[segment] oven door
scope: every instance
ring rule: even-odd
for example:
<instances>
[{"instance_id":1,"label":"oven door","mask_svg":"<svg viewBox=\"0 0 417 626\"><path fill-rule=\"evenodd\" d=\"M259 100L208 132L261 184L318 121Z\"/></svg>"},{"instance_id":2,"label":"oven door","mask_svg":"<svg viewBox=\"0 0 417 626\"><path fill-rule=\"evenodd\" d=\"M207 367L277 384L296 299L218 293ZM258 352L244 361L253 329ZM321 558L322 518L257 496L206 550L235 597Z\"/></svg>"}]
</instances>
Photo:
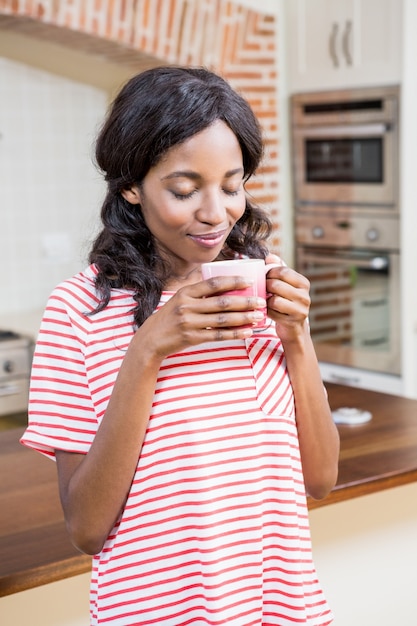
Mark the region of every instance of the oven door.
<instances>
[{"instance_id":1,"label":"oven door","mask_svg":"<svg viewBox=\"0 0 417 626\"><path fill-rule=\"evenodd\" d=\"M310 325L312 338L320 361L391 374L400 375L399 294L399 257L397 253L349 249L325 248L302 246L297 249L297 269L308 278L311 284L311 296Z\"/></svg>"},{"instance_id":2,"label":"oven door","mask_svg":"<svg viewBox=\"0 0 417 626\"><path fill-rule=\"evenodd\" d=\"M386 123L374 123L374 124L309 127L299 127L294 130L294 162L295 198L297 203L325 203L377 205L390 207L390 214L399 209L396 205L397 191L396 187L397 175L396 171L398 159L395 127Z\"/></svg>"}]
</instances>

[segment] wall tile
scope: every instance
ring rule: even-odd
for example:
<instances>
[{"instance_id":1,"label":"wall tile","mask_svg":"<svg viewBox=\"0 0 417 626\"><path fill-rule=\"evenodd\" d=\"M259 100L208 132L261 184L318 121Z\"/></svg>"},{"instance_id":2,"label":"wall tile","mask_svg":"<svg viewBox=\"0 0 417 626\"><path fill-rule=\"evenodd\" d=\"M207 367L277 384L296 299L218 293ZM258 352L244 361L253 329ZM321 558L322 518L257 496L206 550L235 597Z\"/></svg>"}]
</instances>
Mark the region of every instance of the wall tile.
<instances>
[{"instance_id":1,"label":"wall tile","mask_svg":"<svg viewBox=\"0 0 417 626\"><path fill-rule=\"evenodd\" d=\"M99 210L104 191L104 185L91 160L94 138L107 106L106 94L95 88L77 83L6 59L0 58L0 279L1 289L0 314L19 312L43 308L50 292L56 284L84 267L90 241L96 229ZM54 255L45 243L48 237L61 243L61 253Z\"/></svg>"}]
</instances>

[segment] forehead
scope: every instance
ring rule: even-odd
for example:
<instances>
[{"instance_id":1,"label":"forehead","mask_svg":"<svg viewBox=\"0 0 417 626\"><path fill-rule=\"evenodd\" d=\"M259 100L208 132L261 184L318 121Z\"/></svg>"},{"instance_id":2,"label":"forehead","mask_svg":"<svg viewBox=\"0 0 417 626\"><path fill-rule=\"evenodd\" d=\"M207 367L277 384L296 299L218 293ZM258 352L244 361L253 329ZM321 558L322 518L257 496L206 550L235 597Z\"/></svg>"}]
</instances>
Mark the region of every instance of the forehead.
<instances>
[{"instance_id":1,"label":"forehead","mask_svg":"<svg viewBox=\"0 0 417 626\"><path fill-rule=\"evenodd\" d=\"M161 169L179 168L182 164L194 168L196 167L209 166L213 168L226 167L227 170L242 167L243 158L241 149L237 138L231 129L223 122L219 120L202 131L191 137L184 142L169 149L159 163Z\"/></svg>"}]
</instances>

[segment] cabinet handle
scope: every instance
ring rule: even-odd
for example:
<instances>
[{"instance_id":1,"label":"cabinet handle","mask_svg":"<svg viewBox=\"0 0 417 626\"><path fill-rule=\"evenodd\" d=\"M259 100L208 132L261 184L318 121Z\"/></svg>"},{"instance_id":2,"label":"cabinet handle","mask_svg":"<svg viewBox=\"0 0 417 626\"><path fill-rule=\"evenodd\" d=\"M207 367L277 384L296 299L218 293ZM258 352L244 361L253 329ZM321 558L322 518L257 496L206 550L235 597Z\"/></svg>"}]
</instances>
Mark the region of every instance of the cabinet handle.
<instances>
[{"instance_id":1,"label":"cabinet handle","mask_svg":"<svg viewBox=\"0 0 417 626\"><path fill-rule=\"evenodd\" d=\"M345 376L332 373L329 376L329 382L333 382L338 383L344 385L353 385L353 386L357 385L361 383L361 381L360 377L349 376Z\"/></svg>"},{"instance_id":2,"label":"cabinet handle","mask_svg":"<svg viewBox=\"0 0 417 626\"><path fill-rule=\"evenodd\" d=\"M1 384L0 387L0 396L3 397L11 395L15 395L19 393L20 389L18 385L13 383L11 384L7 383L5 384Z\"/></svg>"},{"instance_id":3,"label":"cabinet handle","mask_svg":"<svg viewBox=\"0 0 417 626\"><path fill-rule=\"evenodd\" d=\"M352 65L352 56L350 46L351 41L352 25L352 21L348 20L346 22L343 36L342 41L342 47L345 58L348 65Z\"/></svg>"},{"instance_id":4,"label":"cabinet handle","mask_svg":"<svg viewBox=\"0 0 417 626\"><path fill-rule=\"evenodd\" d=\"M388 303L386 298L382 298L384 299L374 300L364 300L360 303L362 307L378 307L383 306L383 307L387 306Z\"/></svg>"},{"instance_id":5,"label":"cabinet handle","mask_svg":"<svg viewBox=\"0 0 417 626\"><path fill-rule=\"evenodd\" d=\"M367 347L380 346L378 345L388 344L388 338L387 336L384 336L373 339L365 339L360 342L362 346Z\"/></svg>"},{"instance_id":6,"label":"cabinet handle","mask_svg":"<svg viewBox=\"0 0 417 626\"><path fill-rule=\"evenodd\" d=\"M339 62L336 50L336 41L339 27L337 23L335 23L337 22L333 23L332 28L330 35L329 42L329 52L335 68L339 67Z\"/></svg>"}]
</instances>

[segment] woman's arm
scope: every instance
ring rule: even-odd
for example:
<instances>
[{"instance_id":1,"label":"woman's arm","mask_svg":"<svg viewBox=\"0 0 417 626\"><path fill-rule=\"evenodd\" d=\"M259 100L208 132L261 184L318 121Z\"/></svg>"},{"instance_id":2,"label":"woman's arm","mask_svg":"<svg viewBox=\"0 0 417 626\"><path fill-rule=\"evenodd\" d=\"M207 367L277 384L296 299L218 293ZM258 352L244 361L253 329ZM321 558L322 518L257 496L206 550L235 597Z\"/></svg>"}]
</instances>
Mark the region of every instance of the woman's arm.
<instances>
[{"instance_id":1,"label":"woman's arm","mask_svg":"<svg viewBox=\"0 0 417 626\"><path fill-rule=\"evenodd\" d=\"M247 338L252 334L251 328L243 327L256 322L256 309L265 306L265 302L255 298L249 300L243 296L213 295L223 290L235 290L249 286L243 279L236 280L232 277L221 277L182 288L138 329L131 341L118 374L107 409L88 453L84 455L56 450L56 454L61 500L68 529L73 542L80 550L92 554L99 552L125 504L136 469L147 427L160 364L167 355L175 353L187 347L205 342Z\"/></svg>"},{"instance_id":2,"label":"woman's arm","mask_svg":"<svg viewBox=\"0 0 417 626\"><path fill-rule=\"evenodd\" d=\"M140 349L141 334L136 333L123 361L106 411L89 452L85 455L56 450L60 495L69 534L75 546L85 553L94 554L100 551L126 500L136 468L148 421L159 367L158 360L150 358Z\"/></svg>"},{"instance_id":3,"label":"woman's arm","mask_svg":"<svg viewBox=\"0 0 417 626\"><path fill-rule=\"evenodd\" d=\"M277 332L283 344L287 366L295 398L296 418L303 471L307 493L315 499L324 498L336 484L338 470L339 448L339 435L331 414L326 392L323 385L317 359L308 326L308 314L310 303L308 279L287 267L272 268L268 274L268 292L272 294L268 301L268 314L276 323ZM277 260L272 254L267 260L272 263Z\"/></svg>"}]
</instances>

